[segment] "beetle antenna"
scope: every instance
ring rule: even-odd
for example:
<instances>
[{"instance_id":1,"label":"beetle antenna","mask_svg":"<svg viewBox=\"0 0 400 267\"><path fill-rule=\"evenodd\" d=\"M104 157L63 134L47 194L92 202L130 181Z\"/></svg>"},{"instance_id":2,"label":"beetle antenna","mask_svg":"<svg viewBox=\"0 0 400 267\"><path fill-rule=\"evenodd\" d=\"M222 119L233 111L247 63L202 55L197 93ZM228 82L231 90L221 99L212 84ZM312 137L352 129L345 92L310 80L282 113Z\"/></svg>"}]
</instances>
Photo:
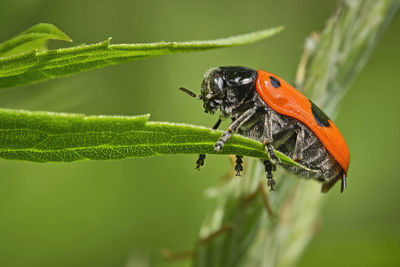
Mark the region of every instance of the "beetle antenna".
<instances>
[{"instance_id":1,"label":"beetle antenna","mask_svg":"<svg viewBox=\"0 0 400 267\"><path fill-rule=\"evenodd\" d=\"M201 95L197 95L193 92L188 89L184 88L185 87L180 87L179 89L187 94L192 97L196 98L200 100L204 99L203 98Z\"/></svg>"}]
</instances>

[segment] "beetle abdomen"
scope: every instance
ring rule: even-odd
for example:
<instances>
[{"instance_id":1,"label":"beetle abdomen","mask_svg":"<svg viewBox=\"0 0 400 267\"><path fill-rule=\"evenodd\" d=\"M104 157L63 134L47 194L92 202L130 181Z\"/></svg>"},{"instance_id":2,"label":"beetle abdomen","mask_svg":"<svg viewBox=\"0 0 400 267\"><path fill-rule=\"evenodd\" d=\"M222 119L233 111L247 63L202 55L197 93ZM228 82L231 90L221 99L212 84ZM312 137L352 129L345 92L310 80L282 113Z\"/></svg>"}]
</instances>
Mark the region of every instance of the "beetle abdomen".
<instances>
[{"instance_id":1,"label":"beetle abdomen","mask_svg":"<svg viewBox=\"0 0 400 267\"><path fill-rule=\"evenodd\" d=\"M304 137L303 146L301 150L302 159L297 162L317 172L312 172L292 166L282 165L285 169L291 172L302 177L309 178L314 178L323 181L329 181L341 175L342 169L338 163L330 154L313 132L306 126L302 123L290 117L278 113L267 106L264 113L257 117L257 121L246 124L239 130L239 133L255 140L263 142L264 138L265 126L264 122L267 111L271 114L272 126L273 146L278 150L290 157L293 158L297 135L300 130L304 130Z\"/></svg>"},{"instance_id":2,"label":"beetle abdomen","mask_svg":"<svg viewBox=\"0 0 400 267\"><path fill-rule=\"evenodd\" d=\"M302 154L302 158L299 163L311 169L319 171L318 173L310 172L306 170L292 166L286 165L282 166L289 171L295 173L297 176L315 178L321 181L328 181L337 177L342 174L342 169L338 163L330 154L317 137L307 128L305 128L305 135L304 146L301 152ZM278 150L284 153L290 157L293 157L293 153L296 140L296 134L293 134L290 139L281 145L277 147ZM302 125L298 127L306 127Z\"/></svg>"}]
</instances>

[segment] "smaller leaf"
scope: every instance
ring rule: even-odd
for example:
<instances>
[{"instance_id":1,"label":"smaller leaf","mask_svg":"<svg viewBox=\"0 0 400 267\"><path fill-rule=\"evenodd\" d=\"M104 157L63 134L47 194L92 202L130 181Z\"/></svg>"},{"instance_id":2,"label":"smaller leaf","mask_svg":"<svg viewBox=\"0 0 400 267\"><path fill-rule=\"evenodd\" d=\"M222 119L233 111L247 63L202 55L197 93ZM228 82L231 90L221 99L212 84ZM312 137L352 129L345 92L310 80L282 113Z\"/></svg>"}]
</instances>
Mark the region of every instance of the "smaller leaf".
<instances>
[{"instance_id":1,"label":"smaller leaf","mask_svg":"<svg viewBox=\"0 0 400 267\"><path fill-rule=\"evenodd\" d=\"M51 79L58 78L89 70L143 59L151 57L180 53L202 51L212 49L236 46L252 43L272 36L283 30L282 26L273 28L230 37L204 41L174 42L143 43L133 44L110 44L111 38L97 44L84 45L67 48L27 53L10 57L6 57L0 58L0 88L30 84Z\"/></svg>"},{"instance_id":2,"label":"smaller leaf","mask_svg":"<svg viewBox=\"0 0 400 267\"><path fill-rule=\"evenodd\" d=\"M61 40L71 42L73 41L64 33L52 24L40 23L34 26L33 26L24 32L13 38L0 44L0 56L7 56L14 55L35 50L45 50L47 47L47 41L50 39L57 40Z\"/></svg>"}]
</instances>

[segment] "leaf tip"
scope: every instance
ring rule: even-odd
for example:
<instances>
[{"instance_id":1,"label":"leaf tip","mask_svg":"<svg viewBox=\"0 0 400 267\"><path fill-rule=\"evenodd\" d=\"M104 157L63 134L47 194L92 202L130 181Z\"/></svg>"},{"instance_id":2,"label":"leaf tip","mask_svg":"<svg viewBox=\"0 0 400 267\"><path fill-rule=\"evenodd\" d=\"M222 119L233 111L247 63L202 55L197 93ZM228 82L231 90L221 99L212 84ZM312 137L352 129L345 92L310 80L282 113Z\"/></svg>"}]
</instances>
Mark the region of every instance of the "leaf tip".
<instances>
[{"instance_id":1,"label":"leaf tip","mask_svg":"<svg viewBox=\"0 0 400 267\"><path fill-rule=\"evenodd\" d=\"M49 23L39 23L35 25L26 30L25 33L45 33L53 36L47 38L49 39L53 39L65 41L69 42L73 42L73 41L69 36L54 25Z\"/></svg>"},{"instance_id":2,"label":"leaf tip","mask_svg":"<svg viewBox=\"0 0 400 267\"><path fill-rule=\"evenodd\" d=\"M256 31L245 34L229 37L231 38L227 38L223 41L227 42L227 44L231 46L235 45L239 45L253 43L273 36L279 33L284 30L284 26L279 26L271 28Z\"/></svg>"},{"instance_id":3,"label":"leaf tip","mask_svg":"<svg viewBox=\"0 0 400 267\"><path fill-rule=\"evenodd\" d=\"M264 36L264 38L272 36L281 32L286 28L282 25L278 26L271 28L258 31L260 32L260 35Z\"/></svg>"}]
</instances>

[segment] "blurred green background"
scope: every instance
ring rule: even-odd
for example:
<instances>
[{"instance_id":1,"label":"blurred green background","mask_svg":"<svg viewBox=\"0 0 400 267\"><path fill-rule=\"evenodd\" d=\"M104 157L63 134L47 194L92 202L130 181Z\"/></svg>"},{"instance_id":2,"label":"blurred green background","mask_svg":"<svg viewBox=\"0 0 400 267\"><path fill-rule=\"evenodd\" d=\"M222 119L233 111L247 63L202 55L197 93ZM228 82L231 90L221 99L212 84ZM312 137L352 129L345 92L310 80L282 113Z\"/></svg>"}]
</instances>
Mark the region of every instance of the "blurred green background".
<instances>
[{"instance_id":1,"label":"blurred green background","mask_svg":"<svg viewBox=\"0 0 400 267\"><path fill-rule=\"evenodd\" d=\"M110 114L133 115L151 113L151 120L181 122L212 126L216 118L204 113L200 104L177 90L181 85L198 91L205 70L212 66L227 65L241 65L268 70L292 82L306 37L313 31L321 30L336 6L336 1L305 0L263 1L156 1L0 0L0 41L6 40L38 22L53 23L75 40L73 45L97 42L112 36L115 43L209 39L223 37L278 25L285 25L285 31L269 40L246 46L205 52L160 57L107 68L35 85L0 91L0 107L8 108L94 114ZM195 156L182 155L117 161L61 163L43 164L1 160L0 168L0 266L97 266L160 266L165 264L159 256L159 249L185 250L193 247L202 221L212 202L204 197L204 189L217 185L221 176L232 167L226 156L209 156L205 167L200 173L194 170ZM387 30L371 59L346 96L336 123L347 140L351 153L348 190L341 196L337 187L325 197L329 199L323 210L320 230L301 259L300 266L400 266L400 219L399 198L400 177L397 166L400 130L399 116L400 82L400 17L397 16ZM52 41L50 48L69 46L66 43ZM166 264L167 266L186 266L188 262Z\"/></svg>"}]
</instances>

